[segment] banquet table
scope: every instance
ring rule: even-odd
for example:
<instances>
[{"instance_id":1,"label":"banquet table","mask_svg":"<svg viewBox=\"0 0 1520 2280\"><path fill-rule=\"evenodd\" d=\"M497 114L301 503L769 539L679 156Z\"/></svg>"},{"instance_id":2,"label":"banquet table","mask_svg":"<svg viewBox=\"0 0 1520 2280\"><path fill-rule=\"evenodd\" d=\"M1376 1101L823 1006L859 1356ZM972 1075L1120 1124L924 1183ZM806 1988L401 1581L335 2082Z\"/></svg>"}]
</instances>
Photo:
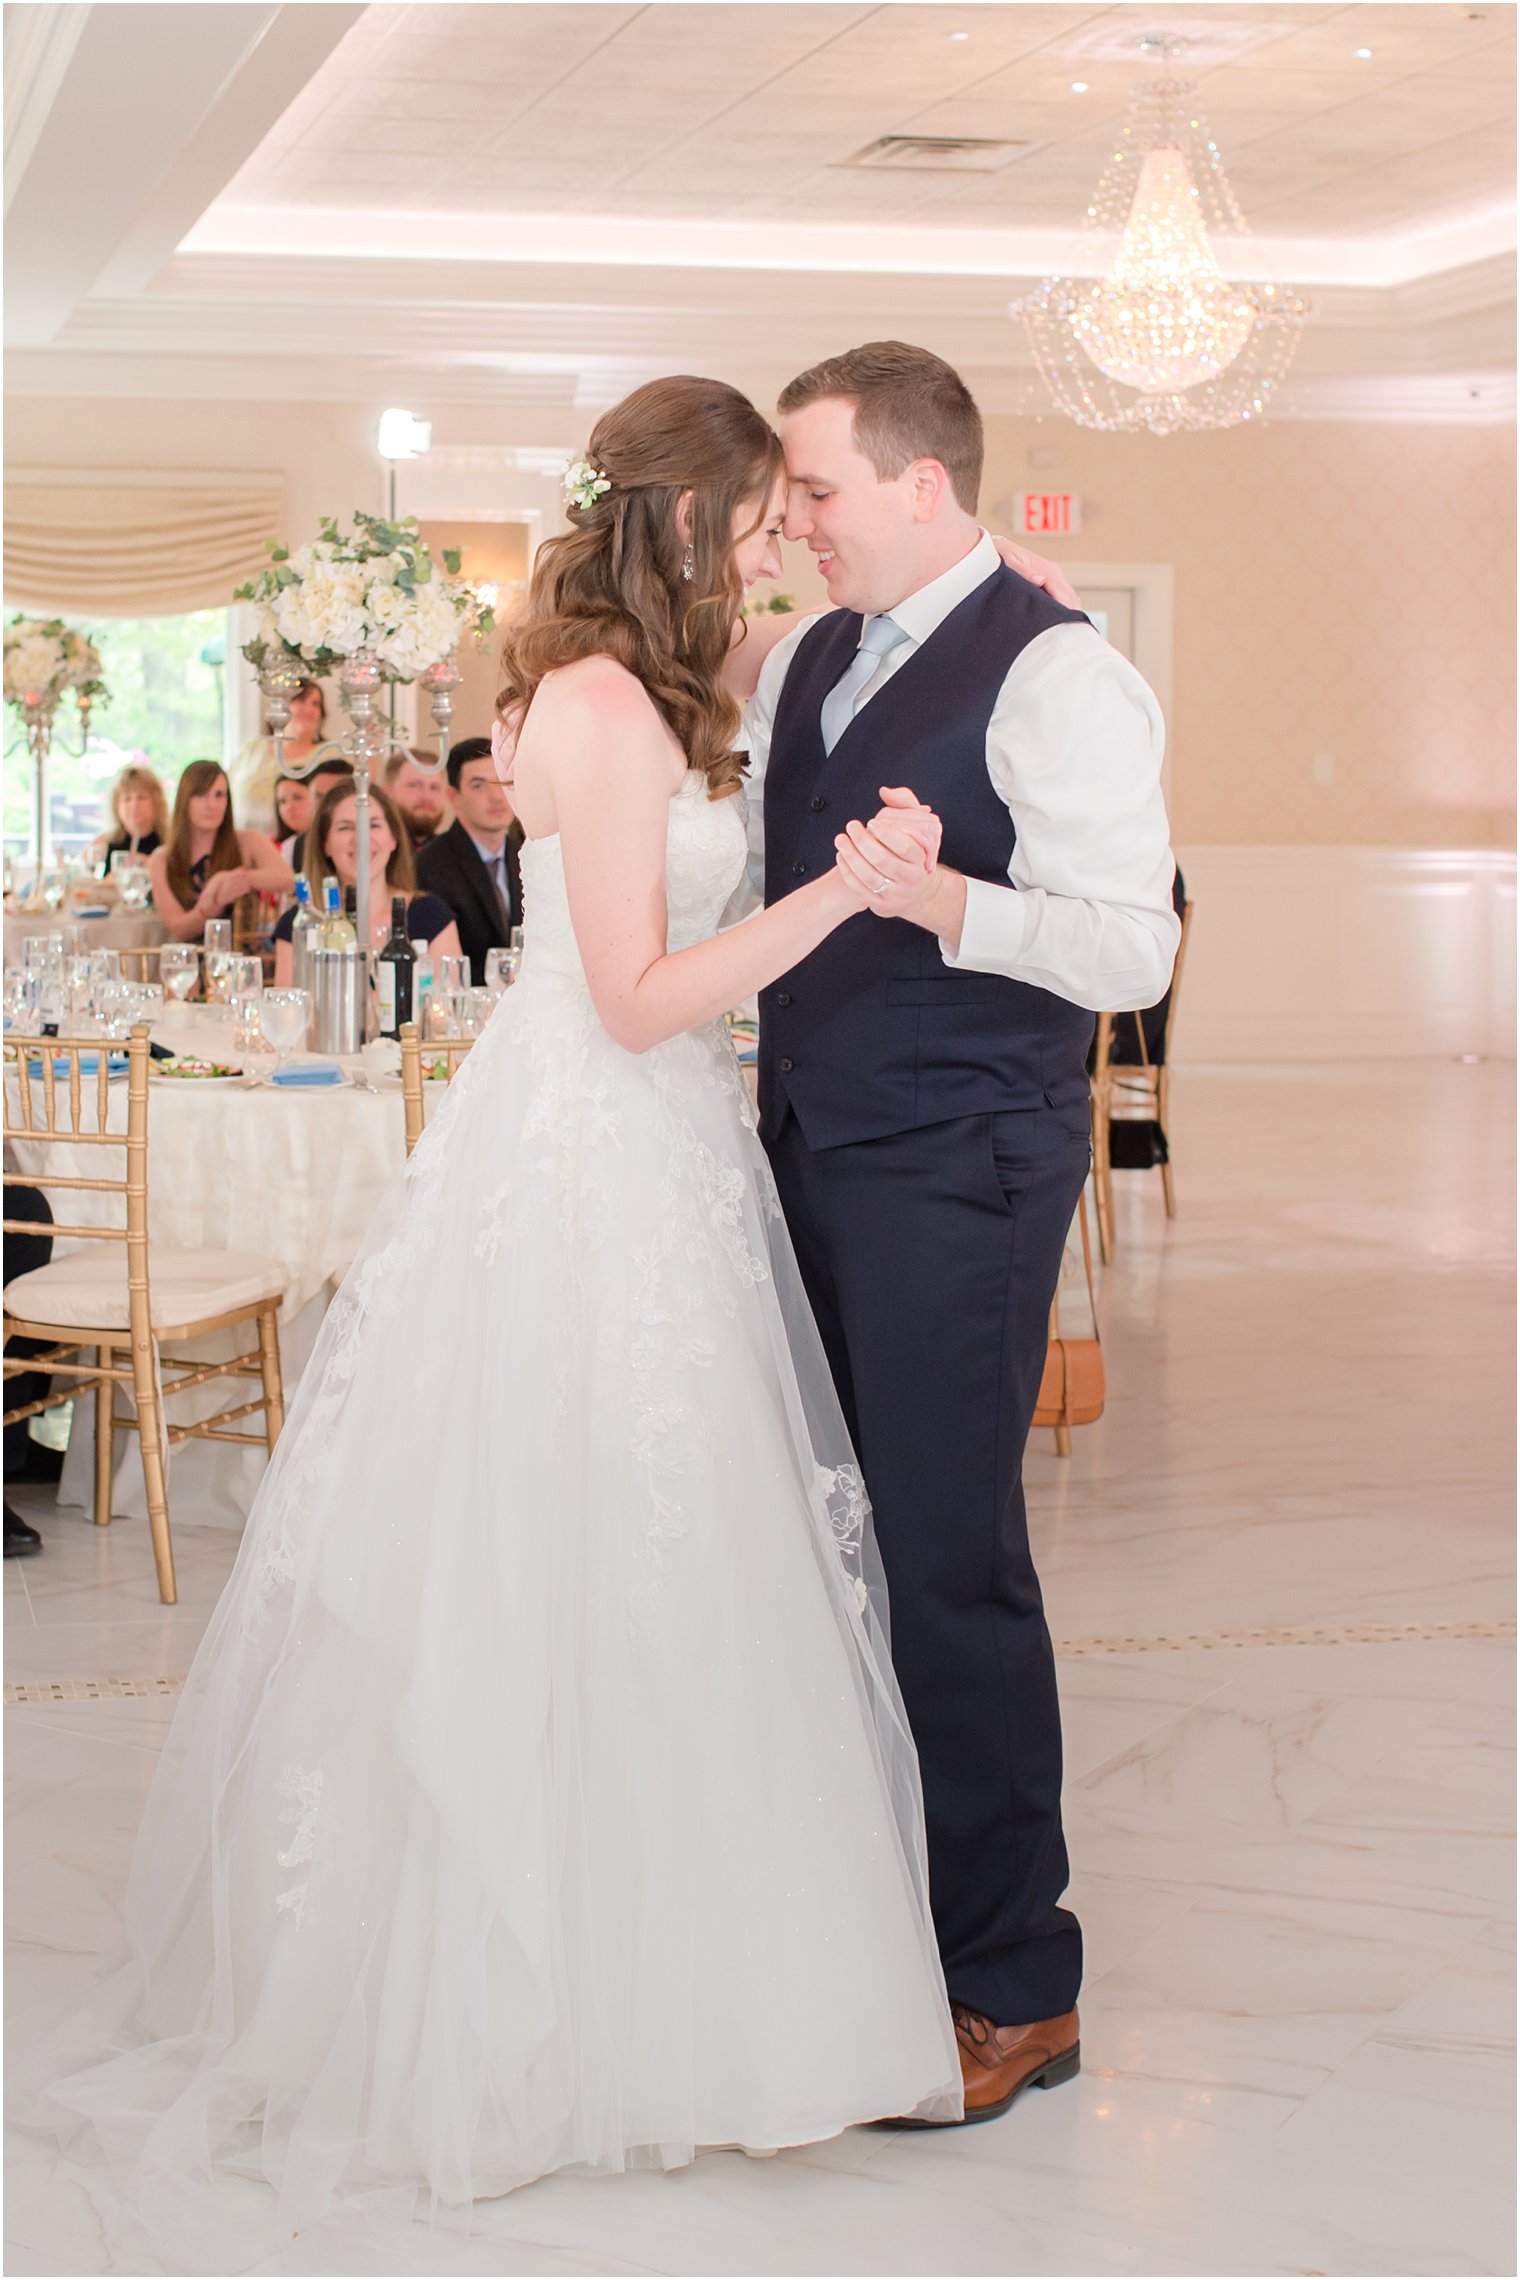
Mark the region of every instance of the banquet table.
<instances>
[{"instance_id":1,"label":"banquet table","mask_svg":"<svg viewBox=\"0 0 1520 2280\"><path fill-rule=\"evenodd\" d=\"M313 1345L323 1314L382 1194L404 1164L404 1114L399 1082L374 1070L383 1048L341 1063L346 1072L367 1074L375 1090L351 1082L332 1090L276 1089L256 1079L273 1068L272 1056L232 1049L229 1016L201 1008L166 1007L152 1034L172 1050L240 1064L255 1081L209 1087L192 1080L152 1079L149 1103L149 1221L152 1240L173 1248L212 1247L259 1254L277 1260L288 1279L281 1319L282 1363L287 1400ZM173 1449L170 1476L171 1516L241 1526L264 1468L263 1452L192 1440ZM59 1501L89 1507L93 1500L94 1402L77 1404ZM145 1516L145 1495L136 1436L122 1436L118 1449L115 1514ZM72 1171L89 1152L54 1143L12 1142L15 1167L23 1172ZM248 1397L239 1380L223 1381L176 1398L170 1421L185 1421ZM119 1213L115 1198L78 1194L67 1198L67 1214L85 1222L91 1206L102 1223ZM125 1131L125 1078L110 1086L110 1124ZM203 1343L207 1357L232 1352L237 1333ZM54 1256L77 1246L60 1241Z\"/></svg>"}]
</instances>

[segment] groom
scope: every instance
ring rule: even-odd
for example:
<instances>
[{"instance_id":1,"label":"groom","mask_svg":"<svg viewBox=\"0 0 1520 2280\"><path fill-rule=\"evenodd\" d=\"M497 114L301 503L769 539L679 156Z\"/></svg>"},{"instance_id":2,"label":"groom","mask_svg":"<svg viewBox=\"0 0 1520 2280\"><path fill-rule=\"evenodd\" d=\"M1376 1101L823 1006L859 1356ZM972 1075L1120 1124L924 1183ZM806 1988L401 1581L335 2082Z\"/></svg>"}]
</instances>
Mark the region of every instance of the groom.
<instances>
[{"instance_id":1,"label":"groom","mask_svg":"<svg viewBox=\"0 0 1520 2280\"><path fill-rule=\"evenodd\" d=\"M800 625L767 659L746 722L753 785L763 783L764 897L770 903L842 859L873 902L760 997L760 1121L798 1258L865 1476L890 1592L893 1658L922 1765L933 1908L962 2057L967 2121L1000 2114L1029 2083L1049 2087L1077 2072L1081 1930L1060 1902L1069 1874L1060 1818L1061 1746L1053 1656L1028 1540L1021 1474L1064 1243L1089 1164L1087 1055L1095 1011L1152 1005L1166 990L1178 937L1160 772L1163 726L1150 689L1084 618L1005 566L975 519L983 453L980 413L957 373L928 350L880 341L825 362L791 382L779 402L791 497L785 534L809 544L835 608ZM939 859L930 866L891 804L867 827L888 786L904 786L941 820Z\"/></svg>"}]
</instances>

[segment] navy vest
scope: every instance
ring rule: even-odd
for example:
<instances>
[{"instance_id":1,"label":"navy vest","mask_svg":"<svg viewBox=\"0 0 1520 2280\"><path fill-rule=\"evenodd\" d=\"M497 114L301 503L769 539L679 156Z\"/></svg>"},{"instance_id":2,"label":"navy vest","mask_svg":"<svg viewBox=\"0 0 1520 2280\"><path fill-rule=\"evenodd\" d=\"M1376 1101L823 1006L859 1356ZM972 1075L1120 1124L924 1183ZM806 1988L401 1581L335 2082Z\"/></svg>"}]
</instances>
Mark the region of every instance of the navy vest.
<instances>
[{"instance_id":1,"label":"navy vest","mask_svg":"<svg viewBox=\"0 0 1520 2280\"><path fill-rule=\"evenodd\" d=\"M847 920L799 966L760 993L759 1093L762 1131L773 1134L789 1103L813 1149L863 1141L969 1115L1042 1106L1084 1108L1094 1015L1032 984L945 966L936 936L911 923L860 912ZM1002 566L956 608L867 704L825 755L820 724L821 705L856 653L863 620L857 613L831 612L803 636L786 675L773 726L764 790L766 904L833 868L835 836L851 818L867 823L879 811L881 785L908 785L942 819L942 861L969 877L1006 886L1016 835L1009 812L989 781L986 734L1006 673L1028 642L1053 625L1088 621Z\"/></svg>"}]
</instances>

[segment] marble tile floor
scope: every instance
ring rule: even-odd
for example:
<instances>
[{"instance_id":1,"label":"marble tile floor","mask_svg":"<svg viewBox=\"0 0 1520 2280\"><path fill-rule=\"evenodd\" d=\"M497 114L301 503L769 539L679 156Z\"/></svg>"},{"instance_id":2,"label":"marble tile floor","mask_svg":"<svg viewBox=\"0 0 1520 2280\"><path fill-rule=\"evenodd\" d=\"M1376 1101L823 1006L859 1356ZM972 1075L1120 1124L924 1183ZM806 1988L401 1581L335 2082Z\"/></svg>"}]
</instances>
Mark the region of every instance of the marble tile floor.
<instances>
[{"instance_id":1,"label":"marble tile floor","mask_svg":"<svg viewBox=\"0 0 1520 2280\"><path fill-rule=\"evenodd\" d=\"M717 2153L672 2176L552 2180L482 2208L473 2240L415 2231L389 2251L324 2236L270 2271L520 2274L1497 2274L1513 2272L1514 1690L1508 1207L1512 1070L1425 1063L1397 1068L1189 1071L1176 1083L1180 1219L1167 1226L1154 1180L1121 1178L1118 1251L1099 1295L1113 1398L1063 1465L1038 1436L1027 1476L1065 1703L1072 1892L1088 1941L1083 2077L981 2129L931 2134L861 2132L765 2163ZM129 1522L106 1532L23 1491L48 1549L6 1569L7 1716L7 2049L24 2052L109 1943L142 1799L184 1669L235 1550L227 1532L178 1516L181 1605L158 1608L144 1533ZM6 2273L158 2272L106 2186L54 2171L19 2137L7 2168Z\"/></svg>"}]
</instances>

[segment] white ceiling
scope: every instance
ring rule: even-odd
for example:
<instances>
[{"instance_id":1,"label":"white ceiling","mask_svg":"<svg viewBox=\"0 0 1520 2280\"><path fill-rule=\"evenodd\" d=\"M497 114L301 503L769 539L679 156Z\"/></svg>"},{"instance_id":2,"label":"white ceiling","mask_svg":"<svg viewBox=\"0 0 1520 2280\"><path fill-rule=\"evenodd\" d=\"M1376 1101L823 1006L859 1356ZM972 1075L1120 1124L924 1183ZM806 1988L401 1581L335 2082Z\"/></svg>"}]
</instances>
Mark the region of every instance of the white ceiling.
<instances>
[{"instance_id":1,"label":"white ceiling","mask_svg":"<svg viewBox=\"0 0 1520 2280\"><path fill-rule=\"evenodd\" d=\"M1108 152L1130 86L1157 69L1137 48L1146 31L1176 30L1264 262L1311 291L1315 310L1283 412L1485 418L1513 410L1515 7L1506 4L1213 5L1211 0L1105 6L890 0L885 5L681 4L243 5L237 0L57 7L26 0L6 8L7 386L11 392L597 405L662 369L717 369L762 397L803 364L856 338L906 333L954 358L990 409L1033 409L1042 399L1006 302L1062 257ZM856 171L843 162L880 135L909 132L987 136L1019 144L988 174Z\"/></svg>"},{"instance_id":2,"label":"white ceiling","mask_svg":"<svg viewBox=\"0 0 1520 2280\"><path fill-rule=\"evenodd\" d=\"M1513 203L1515 15L1512 5L1313 4L1138 6L905 4L451 5L371 6L226 189L222 208L410 209L436 215L557 213L983 226L1071 226L1084 208L1135 80L1157 73L1138 44L1147 31L1174 29L1189 43L1175 68L1197 78L1236 188L1257 231L1311 238L1429 226L1433 218ZM987 174L852 172L844 162L882 133L920 133L1012 140L1023 146Z\"/></svg>"}]
</instances>

